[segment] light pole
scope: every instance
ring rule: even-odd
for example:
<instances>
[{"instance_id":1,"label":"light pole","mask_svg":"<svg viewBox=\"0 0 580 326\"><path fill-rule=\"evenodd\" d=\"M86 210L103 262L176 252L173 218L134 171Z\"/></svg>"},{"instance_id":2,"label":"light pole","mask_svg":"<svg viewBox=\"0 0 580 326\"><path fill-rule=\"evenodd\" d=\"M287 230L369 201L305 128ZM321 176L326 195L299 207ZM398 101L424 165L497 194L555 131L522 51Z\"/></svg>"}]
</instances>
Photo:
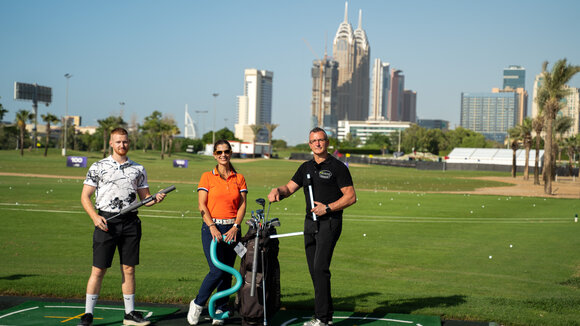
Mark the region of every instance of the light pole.
<instances>
[{"instance_id":1,"label":"light pole","mask_svg":"<svg viewBox=\"0 0 580 326\"><path fill-rule=\"evenodd\" d=\"M120 113L120 118L123 118L124 108L125 102L119 102L120 106L121 106Z\"/></svg>"},{"instance_id":2,"label":"light pole","mask_svg":"<svg viewBox=\"0 0 580 326\"><path fill-rule=\"evenodd\" d=\"M214 145L215 143L215 129L216 111L216 106L217 96L219 96L219 94L217 93L213 93L214 101L213 124L212 141Z\"/></svg>"},{"instance_id":3,"label":"light pole","mask_svg":"<svg viewBox=\"0 0 580 326\"><path fill-rule=\"evenodd\" d=\"M63 76L65 77L67 81L66 90L66 102L65 107L64 128L64 138L63 143L62 156L66 156L67 152L67 136L68 116L68 98L69 84L69 80L72 76L71 74L67 73Z\"/></svg>"}]
</instances>

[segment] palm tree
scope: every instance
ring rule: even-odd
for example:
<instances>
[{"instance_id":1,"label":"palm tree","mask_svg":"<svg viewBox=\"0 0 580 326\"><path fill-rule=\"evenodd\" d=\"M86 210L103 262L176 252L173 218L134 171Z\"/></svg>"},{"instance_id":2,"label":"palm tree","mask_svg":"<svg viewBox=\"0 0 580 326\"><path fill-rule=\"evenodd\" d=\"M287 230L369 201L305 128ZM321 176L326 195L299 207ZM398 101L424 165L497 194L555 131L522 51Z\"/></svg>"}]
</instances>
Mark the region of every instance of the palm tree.
<instances>
[{"instance_id":1,"label":"palm tree","mask_svg":"<svg viewBox=\"0 0 580 326\"><path fill-rule=\"evenodd\" d=\"M532 127L536 135L535 150L534 183L534 185L540 185L539 178L539 154L541 139L541 134L544 127L543 107L541 106L537 116L533 119L532 123Z\"/></svg>"},{"instance_id":2,"label":"palm tree","mask_svg":"<svg viewBox=\"0 0 580 326\"><path fill-rule=\"evenodd\" d=\"M572 117L562 115L558 115L554 122L554 127L555 135L557 136L555 145L556 149L555 151L558 155L558 161L562 160L561 159L561 154L565 147L565 140L564 135L570 130L574 123L574 121Z\"/></svg>"},{"instance_id":3,"label":"palm tree","mask_svg":"<svg viewBox=\"0 0 580 326\"><path fill-rule=\"evenodd\" d=\"M255 146L257 138L259 132L262 128L262 125L261 125L254 124L249 126L253 133L253 137L252 140L253 144L252 157L255 158Z\"/></svg>"},{"instance_id":4,"label":"palm tree","mask_svg":"<svg viewBox=\"0 0 580 326\"><path fill-rule=\"evenodd\" d=\"M268 137L269 153L271 156L272 152L272 139L273 131L280 125L276 124L266 123L265 126L268 132Z\"/></svg>"},{"instance_id":5,"label":"palm tree","mask_svg":"<svg viewBox=\"0 0 580 326\"><path fill-rule=\"evenodd\" d=\"M524 180L529 180L529 153L531 149L532 139L531 135L533 128L532 129L533 123L531 118L527 117L522 122L522 124L515 126L517 131L517 135L518 139L522 140L525 150L525 157L524 176Z\"/></svg>"},{"instance_id":6,"label":"palm tree","mask_svg":"<svg viewBox=\"0 0 580 326\"><path fill-rule=\"evenodd\" d=\"M561 59L556 62L552 68L551 72L547 71L548 62L546 60L542 66L542 73L543 81L538 95L544 108L546 133L545 142L545 149L544 162L545 176L544 193L552 195L552 174L553 136L553 125L555 118L561 107L560 102L570 91L565 85L576 73L580 72L580 66L576 66L568 65L566 59Z\"/></svg>"},{"instance_id":7,"label":"palm tree","mask_svg":"<svg viewBox=\"0 0 580 326\"><path fill-rule=\"evenodd\" d=\"M55 124L59 122L59 118L51 113L46 113L48 114L42 114L41 117L46 124L46 141L44 155L46 158L47 154L49 145L51 129L51 123Z\"/></svg>"},{"instance_id":8,"label":"palm tree","mask_svg":"<svg viewBox=\"0 0 580 326\"><path fill-rule=\"evenodd\" d=\"M24 148L24 135L26 127L26 123L30 120L33 119L33 115L30 111L21 109L16 114L16 122L18 127L20 131L20 148L21 156L23 156Z\"/></svg>"},{"instance_id":9,"label":"palm tree","mask_svg":"<svg viewBox=\"0 0 580 326\"><path fill-rule=\"evenodd\" d=\"M573 174L573 166L575 153L577 152L580 147L580 134L576 135L574 135L565 139L565 143L569 160L568 167L570 176L574 175Z\"/></svg>"},{"instance_id":10,"label":"palm tree","mask_svg":"<svg viewBox=\"0 0 580 326\"><path fill-rule=\"evenodd\" d=\"M519 148L518 141L519 139L520 141L520 131L517 125L513 127L508 129L508 134L511 139L511 147L513 151L512 158L512 168L511 173L513 178L515 178L517 169L516 162L516 157L517 149Z\"/></svg>"}]
</instances>

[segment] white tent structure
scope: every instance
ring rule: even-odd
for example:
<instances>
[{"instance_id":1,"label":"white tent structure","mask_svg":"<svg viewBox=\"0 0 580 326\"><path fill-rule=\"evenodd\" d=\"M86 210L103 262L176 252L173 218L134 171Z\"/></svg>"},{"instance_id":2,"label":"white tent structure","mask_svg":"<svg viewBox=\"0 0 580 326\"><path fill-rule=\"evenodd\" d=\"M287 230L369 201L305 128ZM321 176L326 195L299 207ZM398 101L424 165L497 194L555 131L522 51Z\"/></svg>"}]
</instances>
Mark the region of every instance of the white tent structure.
<instances>
[{"instance_id":1,"label":"white tent structure","mask_svg":"<svg viewBox=\"0 0 580 326\"><path fill-rule=\"evenodd\" d=\"M509 149L485 148L456 148L451 151L446 160L447 163L478 164L505 165L512 166L513 150ZM525 167L525 149L518 149L516 152L516 166ZM531 149L529 153L529 166L533 167L535 163L535 149ZM539 167L542 167L544 152L544 150L539 150Z\"/></svg>"}]
</instances>

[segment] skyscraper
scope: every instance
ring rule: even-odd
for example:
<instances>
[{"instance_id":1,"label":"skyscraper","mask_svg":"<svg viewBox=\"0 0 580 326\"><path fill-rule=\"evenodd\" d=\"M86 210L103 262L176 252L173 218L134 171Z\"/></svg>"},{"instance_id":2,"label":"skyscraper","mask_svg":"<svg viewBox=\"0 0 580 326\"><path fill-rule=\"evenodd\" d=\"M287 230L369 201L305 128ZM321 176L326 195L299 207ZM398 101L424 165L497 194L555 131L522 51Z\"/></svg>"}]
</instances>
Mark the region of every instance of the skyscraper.
<instances>
[{"instance_id":1,"label":"skyscraper","mask_svg":"<svg viewBox=\"0 0 580 326\"><path fill-rule=\"evenodd\" d=\"M324 60L315 60L311 69L312 83L312 93L311 112L312 120L311 127L320 127L326 129L331 132L336 132L337 124L337 93L338 71L338 62L328 59L325 54Z\"/></svg>"},{"instance_id":2,"label":"skyscraper","mask_svg":"<svg viewBox=\"0 0 580 326\"><path fill-rule=\"evenodd\" d=\"M483 134L488 139L503 143L507 134L507 130L516 125L517 111L519 98L517 93L511 92L485 93L465 93L461 92L461 118L460 123L461 127Z\"/></svg>"},{"instance_id":3,"label":"skyscraper","mask_svg":"<svg viewBox=\"0 0 580 326\"><path fill-rule=\"evenodd\" d=\"M267 123L271 123L272 107L273 72L264 70L250 69L246 69L244 73L244 95L238 97L238 113L237 122L235 126L235 136L244 141L253 141L254 135L250 125L263 125ZM262 142L266 142L268 137L266 128L262 128L257 136L257 141Z\"/></svg>"},{"instance_id":4,"label":"skyscraper","mask_svg":"<svg viewBox=\"0 0 580 326\"><path fill-rule=\"evenodd\" d=\"M387 119L391 121L402 121L403 116L404 94L404 76L402 70L392 69L391 72L391 86L389 98L390 102L387 113Z\"/></svg>"},{"instance_id":5,"label":"skyscraper","mask_svg":"<svg viewBox=\"0 0 580 326\"><path fill-rule=\"evenodd\" d=\"M525 68L517 65L511 65L507 68L504 68L503 73L503 89L510 88L515 90L519 88L525 89Z\"/></svg>"},{"instance_id":6,"label":"skyscraper","mask_svg":"<svg viewBox=\"0 0 580 326\"><path fill-rule=\"evenodd\" d=\"M362 28L362 11L359 11L359 25L354 32L351 25L348 21L348 3L345 3L345 11L344 20L339 26L333 42L333 57L339 64L338 69L339 73L337 86L338 96L338 103L337 116L338 120L344 119L359 120L365 120L368 116L369 86L370 46L365 32Z\"/></svg>"},{"instance_id":7,"label":"skyscraper","mask_svg":"<svg viewBox=\"0 0 580 326\"><path fill-rule=\"evenodd\" d=\"M416 122L416 101L417 93L411 90L404 90L403 113L401 120L403 121Z\"/></svg>"},{"instance_id":8,"label":"skyscraper","mask_svg":"<svg viewBox=\"0 0 580 326\"><path fill-rule=\"evenodd\" d=\"M369 116L369 120L385 120L387 116L389 101L389 94L391 86L390 79L389 63L383 63L380 58L376 58L374 63L372 85L372 97L371 108Z\"/></svg>"}]
</instances>

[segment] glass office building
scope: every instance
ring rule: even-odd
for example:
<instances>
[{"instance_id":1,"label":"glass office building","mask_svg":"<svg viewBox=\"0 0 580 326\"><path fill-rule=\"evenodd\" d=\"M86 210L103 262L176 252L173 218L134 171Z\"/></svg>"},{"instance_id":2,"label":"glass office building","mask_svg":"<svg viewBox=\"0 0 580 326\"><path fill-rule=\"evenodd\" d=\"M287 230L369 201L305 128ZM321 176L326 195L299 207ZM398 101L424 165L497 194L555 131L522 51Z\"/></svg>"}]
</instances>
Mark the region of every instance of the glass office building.
<instances>
[{"instance_id":1,"label":"glass office building","mask_svg":"<svg viewBox=\"0 0 580 326\"><path fill-rule=\"evenodd\" d=\"M507 130L516 125L517 115L517 110L519 99L516 93L510 92L504 92L500 93L461 93L461 127L483 134L487 139L503 143L507 135Z\"/></svg>"}]
</instances>

